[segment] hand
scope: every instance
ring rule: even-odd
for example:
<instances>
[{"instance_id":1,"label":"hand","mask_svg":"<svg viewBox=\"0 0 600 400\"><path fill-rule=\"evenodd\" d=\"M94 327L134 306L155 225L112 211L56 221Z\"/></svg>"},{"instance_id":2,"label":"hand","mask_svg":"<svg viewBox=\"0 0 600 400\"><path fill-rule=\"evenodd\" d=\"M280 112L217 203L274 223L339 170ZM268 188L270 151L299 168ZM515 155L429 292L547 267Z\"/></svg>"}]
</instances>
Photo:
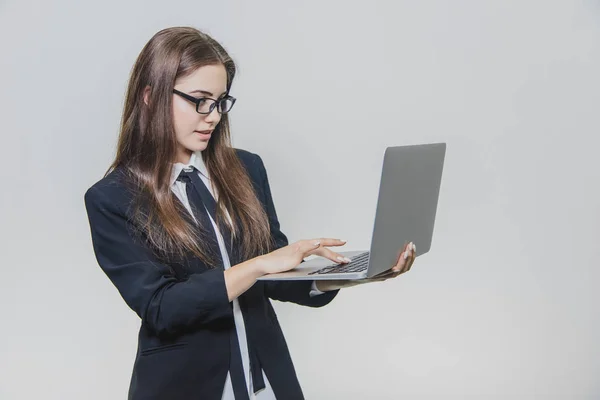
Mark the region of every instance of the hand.
<instances>
[{"instance_id":1,"label":"hand","mask_svg":"<svg viewBox=\"0 0 600 400\"><path fill-rule=\"evenodd\" d=\"M306 256L315 255L321 256L337 263L346 263L351 260L327 248L333 246L343 246L346 242L338 239L324 238L319 239L301 240L281 248L262 256L258 257L260 267L263 274L269 274L283 272L290 270L298 266Z\"/></svg>"},{"instance_id":2,"label":"hand","mask_svg":"<svg viewBox=\"0 0 600 400\"><path fill-rule=\"evenodd\" d=\"M361 284L384 281L391 278L394 278L410 270L416 258L416 246L411 242L406 244L399 256L396 264L390 269L380 274L373 277L359 280L339 280L317 281L316 283L317 289L323 292L356 286Z\"/></svg>"}]
</instances>

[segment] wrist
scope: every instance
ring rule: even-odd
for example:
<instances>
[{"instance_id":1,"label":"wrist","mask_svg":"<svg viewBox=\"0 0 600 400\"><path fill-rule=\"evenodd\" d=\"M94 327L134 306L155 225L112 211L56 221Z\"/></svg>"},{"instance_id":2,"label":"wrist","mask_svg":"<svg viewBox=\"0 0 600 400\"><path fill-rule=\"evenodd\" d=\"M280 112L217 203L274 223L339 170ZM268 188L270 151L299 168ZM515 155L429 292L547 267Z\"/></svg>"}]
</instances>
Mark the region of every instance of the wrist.
<instances>
[{"instance_id":1,"label":"wrist","mask_svg":"<svg viewBox=\"0 0 600 400\"><path fill-rule=\"evenodd\" d=\"M318 290L322 292L332 291L350 287L360 284L360 281L342 280L318 280L320 281L315 281L315 285Z\"/></svg>"},{"instance_id":2,"label":"wrist","mask_svg":"<svg viewBox=\"0 0 600 400\"><path fill-rule=\"evenodd\" d=\"M340 288L342 288L334 282L336 281L318 280L316 282L315 280L315 285L316 289L322 292L326 292L339 289Z\"/></svg>"},{"instance_id":3,"label":"wrist","mask_svg":"<svg viewBox=\"0 0 600 400\"><path fill-rule=\"evenodd\" d=\"M265 275L269 272L267 270L265 261L263 256L259 256L247 261L251 264L249 266L250 268L256 276L257 278Z\"/></svg>"}]
</instances>

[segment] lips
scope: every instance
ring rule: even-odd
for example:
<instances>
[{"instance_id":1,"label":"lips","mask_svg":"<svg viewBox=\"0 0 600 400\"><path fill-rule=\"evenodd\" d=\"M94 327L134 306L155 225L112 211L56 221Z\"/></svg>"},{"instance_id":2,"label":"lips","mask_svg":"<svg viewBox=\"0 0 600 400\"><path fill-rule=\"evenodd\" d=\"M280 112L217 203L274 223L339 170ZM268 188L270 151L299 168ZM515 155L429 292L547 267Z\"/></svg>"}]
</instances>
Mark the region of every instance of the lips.
<instances>
[{"instance_id":1,"label":"lips","mask_svg":"<svg viewBox=\"0 0 600 400\"><path fill-rule=\"evenodd\" d=\"M198 135L198 139L202 140L203 141L207 141L211 139L212 130L207 130L205 131L193 131Z\"/></svg>"}]
</instances>

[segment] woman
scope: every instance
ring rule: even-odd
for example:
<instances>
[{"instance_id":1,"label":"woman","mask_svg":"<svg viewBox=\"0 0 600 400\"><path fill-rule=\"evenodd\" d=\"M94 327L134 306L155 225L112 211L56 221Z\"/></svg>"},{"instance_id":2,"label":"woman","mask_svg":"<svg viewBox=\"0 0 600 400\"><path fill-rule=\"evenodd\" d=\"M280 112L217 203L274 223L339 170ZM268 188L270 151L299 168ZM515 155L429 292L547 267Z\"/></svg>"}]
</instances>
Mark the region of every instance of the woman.
<instances>
[{"instance_id":1,"label":"woman","mask_svg":"<svg viewBox=\"0 0 600 400\"><path fill-rule=\"evenodd\" d=\"M105 176L85 193L85 198L95 254L99 264L126 302L142 319L129 393L129 399L299 399L303 397L281 328L269 299L292 302L311 307L320 307L330 303L340 288L358 284L345 282L280 282L256 281L261 275L291 270L312 254L338 262L349 262L329 248L343 245L344 241L328 238L302 240L289 245L286 236L280 231L265 168L259 155L231 148L228 115L236 100L229 94L235 73L234 63L220 44L209 36L193 28L171 28L160 31L146 44L133 67L126 96L116 158ZM414 260L414 244L405 245L399 261L382 280L409 270Z\"/></svg>"}]
</instances>

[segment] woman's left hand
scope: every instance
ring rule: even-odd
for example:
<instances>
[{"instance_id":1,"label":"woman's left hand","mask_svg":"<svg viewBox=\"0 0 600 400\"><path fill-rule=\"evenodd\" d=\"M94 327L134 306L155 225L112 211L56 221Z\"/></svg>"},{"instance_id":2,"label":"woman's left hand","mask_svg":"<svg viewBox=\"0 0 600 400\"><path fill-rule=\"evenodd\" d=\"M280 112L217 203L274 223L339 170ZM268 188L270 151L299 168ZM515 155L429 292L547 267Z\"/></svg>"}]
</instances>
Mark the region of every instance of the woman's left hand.
<instances>
[{"instance_id":1,"label":"woman's left hand","mask_svg":"<svg viewBox=\"0 0 600 400\"><path fill-rule=\"evenodd\" d=\"M316 286L318 290L325 292L350 287L367 283L384 281L391 278L395 278L400 275L410 270L416 258L415 252L417 247L411 242L406 244L400 254L396 264L390 269L382 273L371 278L356 280L330 280L316 281Z\"/></svg>"}]
</instances>

